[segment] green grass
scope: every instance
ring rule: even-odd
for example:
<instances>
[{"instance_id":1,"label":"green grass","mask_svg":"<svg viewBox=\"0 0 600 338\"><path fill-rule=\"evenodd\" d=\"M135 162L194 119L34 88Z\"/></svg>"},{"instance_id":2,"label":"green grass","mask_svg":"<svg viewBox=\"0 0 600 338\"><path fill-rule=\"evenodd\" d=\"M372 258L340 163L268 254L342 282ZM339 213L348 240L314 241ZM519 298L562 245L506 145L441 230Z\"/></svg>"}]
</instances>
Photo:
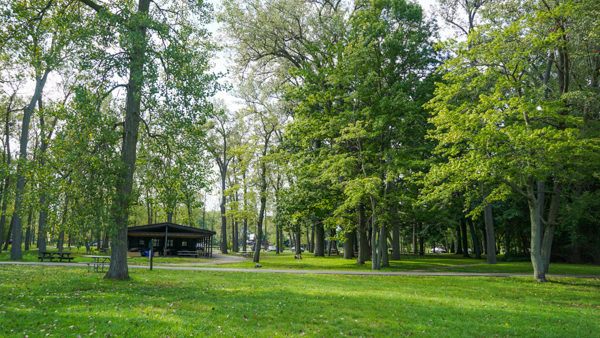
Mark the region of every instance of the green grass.
<instances>
[{"instance_id":1,"label":"green grass","mask_svg":"<svg viewBox=\"0 0 600 338\"><path fill-rule=\"evenodd\" d=\"M478 272L501 273L532 273L531 263L523 261L509 262L500 261L494 265L486 264L484 259L466 258L459 255L448 254L420 256L403 255L401 260L390 261L390 267L385 268L381 271L419 271L442 272ZM264 269L337 270L365 271L371 269L370 261L363 265L357 265L355 259L349 260L344 259L340 256L315 257L311 254L305 253L302 260L296 260L293 254L288 252L277 255L272 252L262 252L260 262ZM209 264L215 261L208 258L169 257L154 257L154 265L170 265L193 266L200 263L204 266L210 267L233 268L244 268L253 269L255 265L250 258L245 261L225 264ZM550 274L564 274L600 276L600 265L553 263L550 266ZM85 255L84 249L73 248L68 251L73 252L74 262L90 262L91 258L81 257ZM149 265L148 258L136 256L128 259L129 264L138 265ZM37 249L24 252L23 261L37 261ZM1 252L0 261L9 261L9 252ZM49 251L56 251L53 247Z\"/></svg>"},{"instance_id":2,"label":"green grass","mask_svg":"<svg viewBox=\"0 0 600 338\"><path fill-rule=\"evenodd\" d=\"M334 256L316 257L310 253L303 254L301 260L295 259L292 253L283 253L278 255L271 252L266 253L262 252L260 258L260 263L264 268L277 269L337 270L371 270L370 261L362 265L357 265L355 259L344 259L340 256ZM450 267L458 265L478 263L484 260L479 260L467 259L456 256L444 256L432 255L423 257L413 256L404 256L400 261L390 261L390 267L382 269L385 271L412 270ZM220 266L225 267L248 268L254 268L254 263L249 259L248 261L232 263Z\"/></svg>"},{"instance_id":3,"label":"green grass","mask_svg":"<svg viewBox=\"0 0 600 338\"><path fill-rule=\"evenodd\" d=\"M531 262L500 262L494 265L486 264L484 259L466 258L459 255L446 254L438 255L414 256L402 256L400 260L390 262L390 267L381 269L384 271L424 271L445 272L449 271L462 272L495 272L518 273L533 273ZM276 254L270 252L261 254L260 263L264 269L289 269L312 270L371 270L370 261L363 265L357 265L355 260L346 260L339 256L323 257L315 257L310 254L304 254L302 260L295 259L293 254L289 253ZM575 264L551 263L550 268L550 274L571 274L594 275L600 276L600 266L587 264ZM254 268L254 263L249 259L248 261L218 265L221 267Z\"/></svg>"},{"instance_id":4,"label":"green grass","mask_svg":"<svg viewBox=\"0 0 600 338\"><path fill-rule=\"evenodd\" d=\"M405 277L263 274L212 272L132 270L132 281L120 282L103 280L102 275L77 267L0 266L0 337L77 336L173 337L194 336L336 336L343 335L366 336L507 336L592 337L600 333L600 280L560 278L551 283L539 284L528 278L432 277Z\"/></svg>"},{"instance_id":5,"label":"green grass","mask_svg":"<svg viewBox=\"0 0 600 338\"><path fill-rule=\"evenodd\" d=\"M179 264L202 263L210 263L212 260L208 258L178 257L163 257L157 256L153 258L153 263L158 265L163 264ZM70 252L74 258L72 262L91 262L90 258L83 256L87 255L84 248L79 248L73 247L69 249L65 249L65 251ZM22 261L31 262L38 262L38 253L37 249L32 249L34 250L23 251L23 257ZM129 264L140 265L149 265L148 257L143 257L139 256L129 257L128 260ZM3 251L0 255L0 261L10 261L10 251ZM54 247L49 247L47 251L55 252L59 251ZM93 251L92 255L109 255L106 253L98 253L97 251Z\"/></svg>"}]
</instances>

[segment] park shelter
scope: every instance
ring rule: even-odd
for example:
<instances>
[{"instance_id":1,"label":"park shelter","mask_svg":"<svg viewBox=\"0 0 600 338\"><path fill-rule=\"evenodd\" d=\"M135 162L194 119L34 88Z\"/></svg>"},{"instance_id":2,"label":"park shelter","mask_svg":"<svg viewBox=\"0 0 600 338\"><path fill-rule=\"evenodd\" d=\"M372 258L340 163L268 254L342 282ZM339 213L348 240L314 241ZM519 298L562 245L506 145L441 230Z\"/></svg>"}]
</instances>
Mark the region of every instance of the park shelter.
<instances>
[{"instance_id":1,"label":"park shelter","mask_svg":"<svg viewBox=\"0 0 600 338\"><path fill-rule=\"evenodd\" d=\"M197 251L199 256L212 257L212 237L216 234L214 231L166 222L161 223L130 227L128 229L128 247L129 251L143 251L148 249L150 241L153 240L153 247L155 252L165 256L178 255L178 252L193 251Z\"/></svg>"}]
</instances>

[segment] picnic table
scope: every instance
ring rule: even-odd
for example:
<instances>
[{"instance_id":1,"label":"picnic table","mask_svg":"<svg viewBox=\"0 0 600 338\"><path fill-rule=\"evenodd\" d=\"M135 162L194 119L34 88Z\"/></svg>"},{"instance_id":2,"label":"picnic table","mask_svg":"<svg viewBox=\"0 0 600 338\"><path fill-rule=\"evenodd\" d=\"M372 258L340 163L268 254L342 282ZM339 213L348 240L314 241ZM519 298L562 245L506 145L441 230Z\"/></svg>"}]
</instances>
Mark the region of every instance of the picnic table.
<instances>
[{"instance_id":1,"label":"picnic table","mask_svg":"<svg viewBox=\"0 0 600 338\"><path fill-rule=\"evenodd\" d=\"M179 250L181 251L177 251L177 255L180 256L186 256L198 258L199 255L198 251L193 251Z\"/></svg>"},{"instance_id":2,"label":"picnic table","mask_svg":"<svg viewBox=\"0 0 600 338\"><path fill-rule=\"evenodd\" d=\"M71 262L74 258L75 257L71 256L71 252L40 252L38 256L38 260L42 261L49 261L54 262L52 261L58 260L59 262L66 261Z\"/></svg>"},{"instance_id":3,"label":"picnic table","mask_svg":"<svg viewBox=\"0 0 600 338\"><path fill-rule=\"evenodd\" d=\"M88 255L86 255L82 257L91 258L92 258L92 262L87 262L88 267L88 271L91 267L95 272L99 272L104 271L105 264L106 265L110 263L110 256Z\"/></svg>"}]
</instances>

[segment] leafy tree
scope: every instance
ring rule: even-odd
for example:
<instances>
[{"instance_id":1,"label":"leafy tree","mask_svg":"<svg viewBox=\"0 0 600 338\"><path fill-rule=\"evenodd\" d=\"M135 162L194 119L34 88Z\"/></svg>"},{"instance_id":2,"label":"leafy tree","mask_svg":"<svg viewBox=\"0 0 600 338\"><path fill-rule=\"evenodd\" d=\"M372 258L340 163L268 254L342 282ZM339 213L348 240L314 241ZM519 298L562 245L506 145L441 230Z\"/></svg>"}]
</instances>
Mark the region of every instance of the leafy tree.
<instances>
[{"instance_id":1,"label":"leafy tree","mask_svg":"<svg viewBox=\"0 0 600 338\"><path fill-rule=\"evenodd\" d=\"M458 50L457 55L444 65L444 82L438 85L436 96L427 106L435 113L431 121L437 127L431 135L439 143L435 152L447 160L434 166L428 175L429 193L442 194L452 191L467 191L475 182L481 182L492 189L482 203L505 200L512 192L520 194L526 199L529 209L531 228L531 259L537 281L544 281L549 266L552 241L565 188L572 184L575 177L586 171L586 165L596 152L597 141L582 133L585 113L579 106L570 104L572 96L589 93L593 71L574 68L570 65L583 63L592 55L578 43L585 32L573 29L577 22L590 15L583 4L576 4L568 1L552 4L524 1L510 3L505 7L495 7L487 13L486 24L469 36L469 43ZM515 12L528 14L513 17Z\"/></svg>"}]
</instances>

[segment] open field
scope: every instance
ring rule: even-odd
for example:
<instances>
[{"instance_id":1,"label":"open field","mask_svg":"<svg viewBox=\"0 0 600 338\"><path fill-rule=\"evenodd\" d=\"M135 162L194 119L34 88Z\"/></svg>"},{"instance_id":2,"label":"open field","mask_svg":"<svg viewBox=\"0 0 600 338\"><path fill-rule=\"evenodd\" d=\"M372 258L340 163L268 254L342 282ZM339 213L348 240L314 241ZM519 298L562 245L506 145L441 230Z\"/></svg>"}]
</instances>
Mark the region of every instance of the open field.
<instances>
[{"instance_id":1,"label":"open field","mask_svg":"<svg viewBox=\"0 0 600 338\"><path fill-rule=\"evenodd\" d=\"M282 336L291 335L330 336L337 335L382 336L416 335L421 336L520 336L591 337L600 332L600 279L562 279L540 285L528 278L380 277L226 273L222 272L154 271L133 270L131 281L123 282L103 280L101 274L87 272L81 268L50 267L0 266L0 336L29 337L46 336L109 335L162 337L211 335L240 336Z\"/></svg>"}]
</instances>

